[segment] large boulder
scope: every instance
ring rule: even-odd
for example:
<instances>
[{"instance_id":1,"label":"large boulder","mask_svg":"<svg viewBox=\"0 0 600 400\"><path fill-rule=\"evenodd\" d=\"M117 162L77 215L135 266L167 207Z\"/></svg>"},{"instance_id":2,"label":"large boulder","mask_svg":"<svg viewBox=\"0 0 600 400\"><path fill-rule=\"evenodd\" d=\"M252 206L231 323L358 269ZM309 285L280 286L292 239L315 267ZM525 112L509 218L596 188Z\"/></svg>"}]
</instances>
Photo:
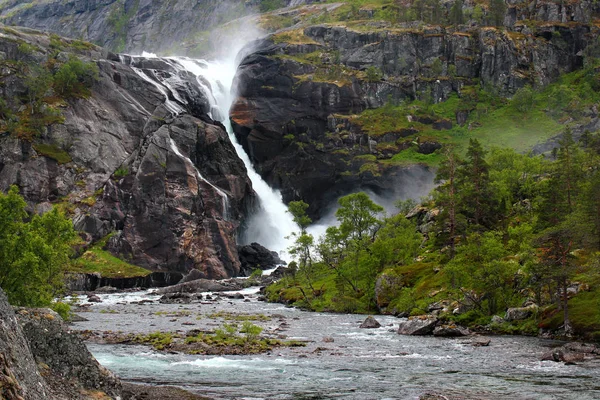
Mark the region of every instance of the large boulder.
<instances>
[{"instance_id":1,"label":"large boulder","mask_svg":"<svg viewBox=\"0 0 600 400\"><path fill-rule=\"evenodd\" d=\"M507 309L504 320L509 321L523 320L528 318L532 316L538 310L538 306L532 303L531 305L524 307L511 308Z\"/></svg>"},{"instance_id":2,"label":"large boulder","mask_svg":"<svg viewBox=\"0 0 600 400\"><path fill-rule=\"evenodd\" d=\"M13 400L40 400L44 399L61 400L89 400L103 398L118 399L122 397L120 381L110 372L98 364L80 338L69 332L59 315L48 309L18 309L16 314L8 302L4 293L0 288L0 364L0 398Z\"/></svg>"},{"instance_id":3,"label":"large boulder","mask_svg":"<svg viewBox=\"0 0 600 400\"><path fill-rule=\"evenodd\" d=\"M418 317L412 317L404 321L400 322L398 331L397 332L398 334L407 335L428 335L432 334L439 321L437 318L429 316L420 316Z\"/></svg>"},{"instance_id":4,"label":"large boulder","mask_svg":"<svg viewBox=\"0 0 600 400\"><path fill-rule=\"evenodd\" d=\"M365 320L360 326L360 328L365 329L373 329L380 328L381 324L373 317L372 316L368 316Z\"/></svg>"},{"instance_id":5,"label":"large boulder","mask_svg":"<svg viewBox=\"0 0 600 400\"><path fill-rule=\"evenodd\" d=\"M250 275L255 269L265 270L274 268L285 263L279 258L278 253L270 250L255 242L248 245L244 245L238 246L238 252L241 265L240 270L242 275Z\"/></svg>"},{"instance_id":6,"label":"large boulder","mask_svg":"<svg viewBox=\"0 0 600 400\"><path fill-rule=\"evenodd\" d=\"M433 335L439 337L458 337L467 336L471 333L467 328L456 325L437 325L433 331Z\"/></svg>"}]
</instances>

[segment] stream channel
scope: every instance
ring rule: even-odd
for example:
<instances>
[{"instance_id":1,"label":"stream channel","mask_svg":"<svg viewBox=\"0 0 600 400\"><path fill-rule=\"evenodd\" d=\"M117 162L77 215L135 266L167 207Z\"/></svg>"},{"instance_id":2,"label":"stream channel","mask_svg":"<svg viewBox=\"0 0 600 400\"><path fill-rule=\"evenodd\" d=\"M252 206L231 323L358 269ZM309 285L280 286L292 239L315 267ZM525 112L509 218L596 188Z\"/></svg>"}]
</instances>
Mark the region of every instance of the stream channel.
<instances>
[{"instance_id":1,"label":"stream channel","mask_svg":"<svg viewBox=\"0 0 600 400\"><path fill-rule=\"evenodd\" d=\"M72 330L115 331L145 333L159 331L184 333L193 329L215 329L227 322L223 317L224 313L239 314L264 314L269 320L252 322L264 328L263 334L272 336L285 335L289 339L308 340L307 347L278 348L267 354L240 356L202 356L158 352L147 346L87 344L100 363L126 381L178 386L213 399L417 399L427 393L442 394L452 399L600 399L600 361L590 361L576 365L539 360L544 352L557 343L536 338L512 336L492 336L488 347L473 347L473 338L454 339L397 335L398 319L390 316L376 316L382 327L377 329L359 329L365 316L308 312L257 300L258 287L242 290L246 299L221 299L184 304L161 304L151 291L98 295L104 302L91 304L81 315L89 321L73 323Z\"/></svg>"}]
</instances>

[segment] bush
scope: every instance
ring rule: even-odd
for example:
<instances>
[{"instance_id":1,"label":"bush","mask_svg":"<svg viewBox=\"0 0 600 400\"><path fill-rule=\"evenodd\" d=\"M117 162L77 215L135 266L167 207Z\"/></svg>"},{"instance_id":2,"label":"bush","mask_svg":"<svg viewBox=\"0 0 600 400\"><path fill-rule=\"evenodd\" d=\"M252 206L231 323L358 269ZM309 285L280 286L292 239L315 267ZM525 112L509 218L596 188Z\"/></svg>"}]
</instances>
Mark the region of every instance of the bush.
<instances>
[{"instance_id":1,"label":"bush","mask_svg":"<svg viewBox=\"0 0 600 400\"><path fill-rule=\"evenodd\" d=\"M27 222L26 203L19 194L17 186L12 186L7 195L0 193L0 285L6 293L11 304L21 306L41 307L50 305L53 298L60 294L64 284L63 275L65 268L69 263L69 256L72 252L71 245L75 243L77 236L72 226L72 222L55 208L42 216L35 215Z\"/></svg>"},{"instance_id":2,"label":"bush","mask_svg":"<svg viewBox=\"0 0 600 400\"><path fill-rule=\"evenodd\" d=\"M366 69L365 74L366 72L366 80L369 82L376 82L381 81L383 75L381 71L381 70L374 66L371 66Z\"/></svg>"},{"instance_id":3,"label":"bush","mask_svg":"<svg viewBox=\"0 0 600 400\"><path fill-rule=\"evenodd\" d=\"M50 308L60 315L63 320L68 321L71 319L71 308L69 304L61 302L55 302L51 304Z\"/></svg>"},{"instance_id":4,"label":"bush","mask_svg":"<svg viewBox=\"0 0 600 400\"><path fill-rule=\"evenodd\" d=\"M54 88L57 94L67 97L76 97L81 96L86 97L90 95L90 90L94 83L98 79L99 71L97 65L91 62L84 62L75 57L71 57L67 62L62 65L54 75Z\"/></svg>"}]
</instances>

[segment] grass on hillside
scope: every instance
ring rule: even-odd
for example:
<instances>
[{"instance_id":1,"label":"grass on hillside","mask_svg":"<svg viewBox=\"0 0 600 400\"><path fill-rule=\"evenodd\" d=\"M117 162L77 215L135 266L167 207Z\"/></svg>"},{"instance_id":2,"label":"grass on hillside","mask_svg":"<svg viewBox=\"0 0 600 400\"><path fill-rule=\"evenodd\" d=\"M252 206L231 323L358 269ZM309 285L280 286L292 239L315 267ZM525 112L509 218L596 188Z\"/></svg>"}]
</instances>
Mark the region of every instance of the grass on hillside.
<instances>
[{"instance_id":1,"label":"grass on hillside","mask_svg":"<svg viewBox=\"0 0 600 400\"><path fill-rule=\"evenodd\" d=\"M79 273L99 273L106 278L119 278L142 277L149 275L151 271L145 269L126 262L113 255L104 248L110 236L110 235L92 246L77 259L73 263L70 272Z\"/></svg>"}]
</instances>

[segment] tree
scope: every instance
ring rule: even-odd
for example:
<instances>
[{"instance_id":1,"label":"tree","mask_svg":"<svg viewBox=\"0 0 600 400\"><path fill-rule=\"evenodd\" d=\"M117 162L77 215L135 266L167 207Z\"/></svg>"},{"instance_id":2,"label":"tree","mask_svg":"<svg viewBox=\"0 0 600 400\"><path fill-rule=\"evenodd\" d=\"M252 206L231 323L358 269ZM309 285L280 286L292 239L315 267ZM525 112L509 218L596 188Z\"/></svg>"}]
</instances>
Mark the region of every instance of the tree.
<instances>
[{"instance_id":1,"label":"tree","mask_svg":"<svg viewBox=\"0 0 600 400\"><path fill-rule=\"evenodd\" d=\"M507 7L506 6L505 0L490 0L489 13L490 22L494 26L502 26L504 22L504 19Z\"/></svg>"},{"instance_id":2,"label":"tree","mask_svg":"<svg viewBox=\"0 0 600 400\"><path fill-rule=\"evenodd\" d=\"M461 203L464 215L474 223L476 230L482 226L490 227L494 213L493 206L493 197L491 191L489 175L489 167L485 159L486 152L477 139L470 139L465 160L459 170L459 176L461 191Z\"/></svg>"},{"instance_id":3,"label":"tree","mask_svg":"<svg viewBox=\"0 0 600 400\"><path fill-rule=\"evenodd\" d=\"M70 220L60 213L56 208L42 216L35 215L27 222L26 203L19 194L16 186L12 186L7 194L0 193L0 285L6 293L10 302L15 305L24 306L48 306L54 297L58 295L63 285L63 272L69 262L69 257L72 253L72 245L77 237Z\"/></svg>"},{"instance_id":4,"label":"tree","mask_svg":"<svg viewBox=\"0 0 600 400\"><path fill-rule=\"evenodd\" d=\"M340 207L336 212L336 217L339 223L338 227L329 227L324 236L317 247L318 252L322 260L331 270L335 271L341 282L349 285L356 294L364 294L369 292L369 288L373 285L377 267L377 261L369 251L369 247L375 239L376 234L381 226L381 221L377 218L384 210L382 206L377 205L363 192L343 196L338 201Z\"/></svg>"},{"instance_id":5,"label":"tree","mask_svg":"<svg viewBox=\"0 0 600 400\"><path fill-rule=\"evenodd\" d=\"M464 23L463 5L463 1L461 0L455 0L450 10L449 17L449 22L453 25L455 26L460 25Z\"/></svg>"},{"instance_id":6,"label":"tree","mask_svg":"<svg viewBox=\"0 0 600 400\"><path fill-rule=\"evenodd\" d=\"M43 105L42 99L48 94L52 84L52 75L45 69L41 67L31 67L24 82L27 92L28 100L31 114L36 114L40 113Z\"/></svg>"},{"instance_id":7,"label":"tree","mask_svg":"<svg viewBox=\"0 0 600 400\"><path fill-rule=\"evenodd\" d=\"M303 201L291 201L288 206L288 212L292 214L293 219L300 229L300 233L293 233L292 235L295 239L294 244L290 247L289 251L291 255L298 258L298 271L306 280L313 294L317 292L313 284L315 277L315 271L313 262L312 251L314 244L314 237L306 231L307 227L311 224L312 220L306 215L306 211L309 205ZM307 301L309 301L306 294Z\"/></svg>"},{"instance_id":8,"label":"tree","mask_svg":"<svg viewBox=\"0 0 600 400\"><path fill-rule=\"evenodd\" d=\"M511 103L514 108L518 111L522 113L528 113L533 107L535 103L535 99L533 91L529 85L527 85L516 92L512 99Z\"/></svg>"},{"instance_id":9,"label":"tree","mask_svg":"<svg viewBox=\"0 0 600 400\"><path fill-rule=\"evenodd\" d=\"M438 219L441 231L447 231L448 235L447 240L450 246L450 258L454 257L456 238L457 234L459 205L458 184L458 169L461 161L451 148L448 148L445 153L445 158L438 169L435 182L440 185L436 188L434 197L437 205L442 209Z\"/></svg>"},{"instance_id":10,"label":"tree","mask_svg":"<svg viewBox=\"0 0 600 400\"><path fill-rule=\"evenodd\" d=\"M575 271L572 252L573 248L573 232L571 228L568 224L562 224L557 226L549 228L541 234L537 240L538 246L538 254L540 267L539 270L542 276L550 279L556 282L560 299L559 304L563 311L563 316L565 335L571 336L573 332L573 328L570 322L568 304L568 288L570 280Z\"/></svg>"}]
</instances>

